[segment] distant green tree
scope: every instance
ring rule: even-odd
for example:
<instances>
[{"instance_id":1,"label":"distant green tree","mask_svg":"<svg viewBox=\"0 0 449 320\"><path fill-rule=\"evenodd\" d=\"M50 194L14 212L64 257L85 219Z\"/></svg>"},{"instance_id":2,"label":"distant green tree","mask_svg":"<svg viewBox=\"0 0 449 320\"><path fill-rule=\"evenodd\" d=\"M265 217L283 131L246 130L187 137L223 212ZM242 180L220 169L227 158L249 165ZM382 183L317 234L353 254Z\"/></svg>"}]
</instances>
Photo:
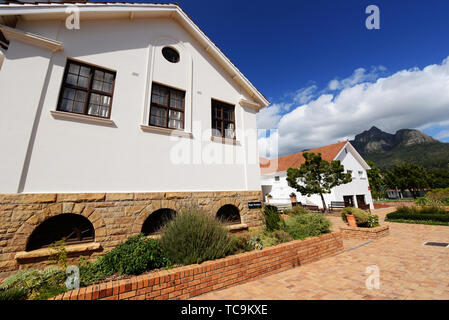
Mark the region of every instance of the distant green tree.
<instances>
[{"instance_id":1,"label":"distant green tree","mask_svg":"<svg viewBox=\"0 0 449 320\"><path fill-rule=\"evenodd\" d=\"M329 162L321 158L321 153L316 154L304 152L305 163L300 166L300 168L289 168L287 171L287 180L290 186L302 194L308 196L315 194L319 194L322 201L324 211L327 210L323 194L330 193L333 187L351 182L352 178L350 173L344 173L344 167L339 160L334 160Z\"/></svg>"},{"instance_id":2,"label":"distant green tree","mask_svg":"<svg viewBox=\"0 0 449 320\"><path fill-rule=\"evenodd\" d=\"M430 186L432 189L441 188L448 188L449 186L449 170L441 168L436 168L429 171L430 179Z\"/></svg>"},{"instance_id":3,"label":"distant green tree","mask_svg":"<svg viewBox=\"0 0 449 320\"><path fill-rule=\"evenodd\" d=\"M409 190L414 198L417 198L420 190L430 187L430 176L427 170L422 166L415 163L409 163L403 162L394 165L391 169L387 170L385 177L385 182L389 187L394 189L397 188L404 192L405 190Z\"/></svg>"},{"instance_id":4,"label":"distant green tree","mask_svg":"<svg viewBox=\"0 0 449 320\"><path fill-rule=\"evenodd\" d=\"M378 198L384 196L385 190L386 185L380 169L375 166L373 161L367 160L367 164L371 167L368 171L367 169L367 174L371 191L372 195L376 198Z\"/></svg>"}]
</instances>

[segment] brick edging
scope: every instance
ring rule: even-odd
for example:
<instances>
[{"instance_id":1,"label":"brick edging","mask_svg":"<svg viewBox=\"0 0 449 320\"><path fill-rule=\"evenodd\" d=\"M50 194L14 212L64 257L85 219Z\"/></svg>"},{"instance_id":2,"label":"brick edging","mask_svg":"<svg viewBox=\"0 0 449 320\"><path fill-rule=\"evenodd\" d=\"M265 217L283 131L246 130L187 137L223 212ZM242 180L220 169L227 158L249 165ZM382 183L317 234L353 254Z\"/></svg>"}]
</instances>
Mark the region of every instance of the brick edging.
<instances>
[{"instance_id":1,"label":"brick edging","mask_svg":"<svg viewBox=\"0 0 449 320\"><path fill-rule=\"evenodd\" d=\"M149 300L186 299L212 291L232 286L280 272L304 264L337 254L343 251L342 233L336 232L315 237L304 240L298 240L263 249L239 254L211 261L138 276L122 280L115 280L70 291L52 298L50 300Z\"/></svg>"},{"instance_id":2,"label":"brick edging","mask_svg":"<svg viewBox=\"0 0 449 320\"><path fill-rule=\"evenodd\" d=\"M344 239L352 238L359 239L368 239L375 240L387 236L389 233L389 228L390 227L387 225L371 228L362 228L358 227L340 226L340 230Z\"/></svg>"}]
</instances>

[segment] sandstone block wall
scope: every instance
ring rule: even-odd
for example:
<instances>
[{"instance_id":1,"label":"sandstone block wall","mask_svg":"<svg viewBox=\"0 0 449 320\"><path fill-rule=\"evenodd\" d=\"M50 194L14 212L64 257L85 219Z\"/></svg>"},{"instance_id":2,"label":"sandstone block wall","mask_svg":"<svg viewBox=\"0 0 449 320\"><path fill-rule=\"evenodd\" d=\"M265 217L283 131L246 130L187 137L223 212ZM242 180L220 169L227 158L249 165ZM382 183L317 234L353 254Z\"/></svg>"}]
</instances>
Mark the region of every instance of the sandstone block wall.
<instances>
[{"instance_id":1,"label":"sandstone block wall","mask_svg":"<svg viewBox=\"0 0 449 320\"><path fill-rule=\"evenodd\" d=\"M223 205L230 204L236 206L239 210L242 222L250 227L260 226L262 222L261 218L260 209L248 209L248 202L257 201L262 201L262 191L233 191L229 192L172 192L150 193L106 193L40 194L0 194L0 278L4 277L19 269L31 266L36 267L41 267L48 264L48 257L44 256L28 259L16 260L16 254L24 251L29 237L35 228L44 221L52 216L69 213L82 215L92 223L95 231L95 242L100 244L99 249L91 249L95 246L82 246L69 255L69 263L80 255L94 258L107 252L131 236L140 233L145 219L158 209L167 208L177 211L188 206L199 206L214 216Z\"/></svg>"}]
</instances>

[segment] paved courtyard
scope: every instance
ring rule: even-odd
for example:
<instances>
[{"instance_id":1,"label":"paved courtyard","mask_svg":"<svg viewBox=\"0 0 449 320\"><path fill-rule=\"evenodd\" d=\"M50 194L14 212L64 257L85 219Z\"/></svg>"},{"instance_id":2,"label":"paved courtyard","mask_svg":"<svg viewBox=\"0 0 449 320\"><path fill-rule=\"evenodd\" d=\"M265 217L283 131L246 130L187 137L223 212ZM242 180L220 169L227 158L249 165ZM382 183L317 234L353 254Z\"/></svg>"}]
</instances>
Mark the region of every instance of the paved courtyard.
<instances>
[{"instance_id":1,"label":"paved courtyard","mask_svg":"<svg viewBox=\"0 0 449 320\"><path fill-rule=\"evenodd\" d=\"M427 241L442 242L449 242L449 227L445 226L415 225L410 224L386 223L390 228L390 235L377 241L357 240L344 240L345 251L335 256L257 280L223 290L212 292L194 298L197 299L268 299L272 300L281 299L341 299L449 299L449 248L426 246L422 244ZM380 289L366 289L365 282L369 276L365 268L374 265L378 267L380 278ZM374 210L379 216L382 224L386 213L391 212L391 208ZM341 218L331 217L334 229L338 230L338 226L342 225Z\"/></svg>"}]
</instances>

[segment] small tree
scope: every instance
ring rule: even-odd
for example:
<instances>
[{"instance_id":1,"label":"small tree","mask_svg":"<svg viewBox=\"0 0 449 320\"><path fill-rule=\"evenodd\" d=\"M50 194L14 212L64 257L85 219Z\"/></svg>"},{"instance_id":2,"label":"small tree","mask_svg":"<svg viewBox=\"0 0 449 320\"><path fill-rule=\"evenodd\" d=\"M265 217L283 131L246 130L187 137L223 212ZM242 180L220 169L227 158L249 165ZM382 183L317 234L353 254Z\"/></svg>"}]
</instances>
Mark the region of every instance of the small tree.
<instances>
[{"instance_id":1,"label":"small tree","mask_svg":"<svg viewBox=\"0 0 449 320\"><path fill-rule=\"evenodd\" d=\"M344 167L339 160L334 160L329 162L321 158L321 153L316 154L304 152L303 155L306 161L300 168L289 168L287 171L287 180L290 186L302 194L309 196L313 194L319 194L323 204L323 211L327 210L323 194L331 192L331 189L337 186L351 182L352 178L350 173L344 173Z\"/></svg>"},{"instance_id":2,"label":"small tree","mask_svg":"<svg viewBox=\"0 0 449 320\"><path fill-rule=\"evenodd\" d=\"M374 197L378 198L384 195L385 187L385 183L381 173L381 170L375 166L373 162L369 160L366 160L367 164L371 167L370 168L367 172L368 180L369 180L369 184L371 188L371 192Z\"/></svg>"}]
</instances>

